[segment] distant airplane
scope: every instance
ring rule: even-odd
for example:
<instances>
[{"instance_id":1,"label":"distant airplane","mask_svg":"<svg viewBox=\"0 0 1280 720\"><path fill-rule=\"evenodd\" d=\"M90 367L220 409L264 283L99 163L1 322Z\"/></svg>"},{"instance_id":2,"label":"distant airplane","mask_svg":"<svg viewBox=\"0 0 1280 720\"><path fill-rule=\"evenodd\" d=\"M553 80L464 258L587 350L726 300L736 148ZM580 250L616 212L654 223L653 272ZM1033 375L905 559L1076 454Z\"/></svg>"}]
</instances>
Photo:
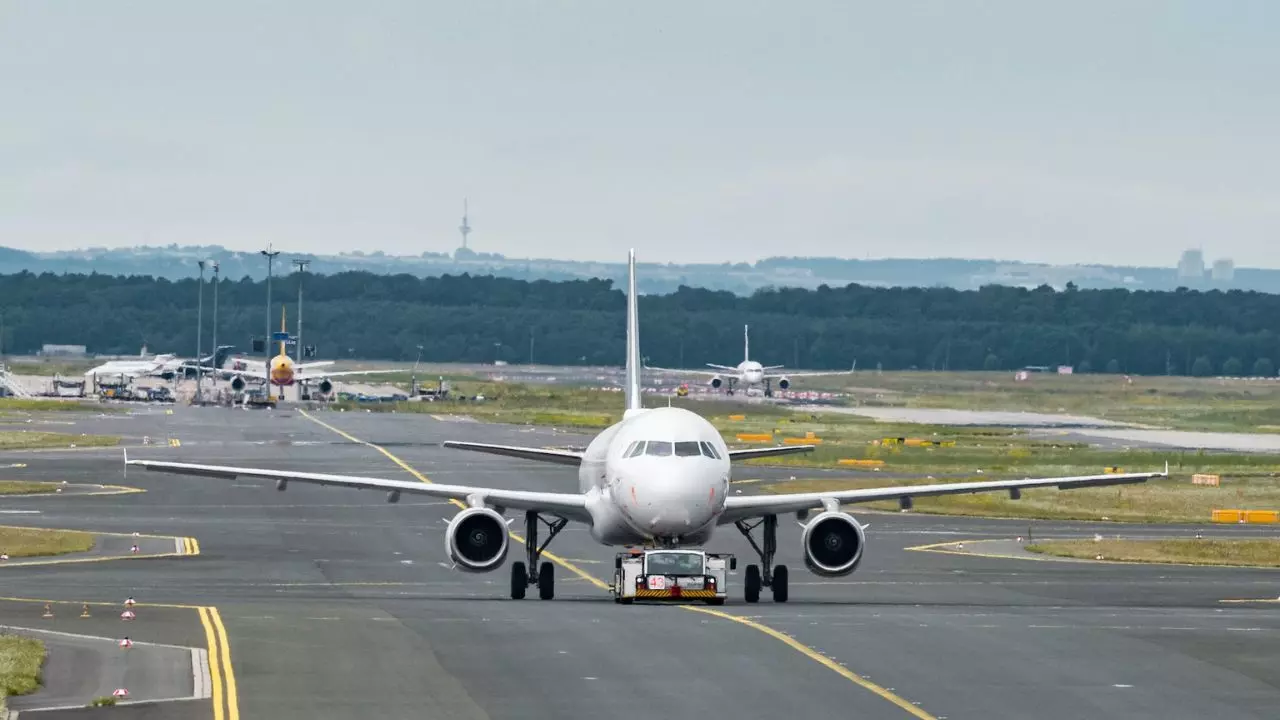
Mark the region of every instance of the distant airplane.
<instances>
[{"instance_id":1,"label":"distant airplane","mask_svg":"<svg viewBox=\"0 0 1280 720\"><path fill-rule=\"evenodd\" d=\"M128 360L112 360L84 372L85 377L100 376L120 376L132 379L140 377L157 377L170 380L180 375L193 378L196 368L221 368L235 346L220 346L211 354L197 360L182 359L175 354L159 354L150 359Z\"/></svg>"},{"instance_id":2,"label":"distant airplane","mask_svg":"<svg viewBox=\"0 0 1280 720\"><path fill-rule=\"evenodd\" d=\"M318 373L312 374L307 371L332 365L334 361L321 361L305 363L297 363L286 353L286 340L280 340L279 353L271 359L269 372L260 371L261 361L240 357L234 358L230 372L223 372L224 377L230 376L232 389L238 392L244 389L247 383L245 378L268 382L278 387L292 386L296 383L307 384L314 382L321 393L327 394L333 389L331 378L361 375L380 374L400 372L394 369L376 370L356 370ZM286 311L282 308L281 333L286 333Z\"/></svg>"},{"instance_id":3,"label":"distant airplane","mask_svg":"<svg viewBox=\"0 0 1280 720\"><path fill-rule=\"evenodd\" d=\"M804 527L799 550L807 567L818 576L835 577L852 574L864 556L866 526L842 509L842 504L891 500L909 508L913 497L1004 491L1017 499L1022 489L1040 487L1072 488L1137 483L1168 474L1157 472L915 485L794 493L742 495L730 493L731 462L815 450L814 445L729 449L718 429L702 416L680 407L643 408L634 255L629 258L625 408L621 420L597 434L583 451L445 440L442 446L573 467L578 475L578 492L535 491L515 488L443 484L331 473L129 459L124 450L124 463L162 472L211 477L227 482L239 478L274 480L278 490L285 490L290 482L383 491L394 504L403 493L456 500L461 507L444 530L445 550L455 568L470 572L491 572L502 566L511 546L508 510L524 515L523 560L511 563L511 598L524 599L528 587L536 585L542 600L554 598L554 565L539 561L544 549L569 522L583 523L597 543L609 546L650 545L661 548L706 544L718 527L731 524L748 537L761 562L745 567L744 596L748 604L759 601L762 587L770 587L775 603L788 600L788 566L775 563L778 522L792 516ZM763 542L758 544L752 533L759 529Z\"/></svg>"},{"instance_id":4,"label":"distant airplane","mask_svg":"<svg viewBox=\"0 0 1280 720\"><path fill-rule=\"evenodd\" d=\"M765 396L772 396L772 382L776 379L780 390L789 389L792 378L844 375L852 374L855 370L788 373L772 372L782 369L783 365L765 366L749 359L749 328L744 324L744 360L736 366L727 366L708 363L708 367L716 369L712 371L696 369L675 369L646 366L646 369L662 372L697 375L711 377L709 383L715 390L727 384L726 392L730 395L734 394L735 385L741 384L745 392L752 387L763 385Z\"/></svg>"}]
</instances>

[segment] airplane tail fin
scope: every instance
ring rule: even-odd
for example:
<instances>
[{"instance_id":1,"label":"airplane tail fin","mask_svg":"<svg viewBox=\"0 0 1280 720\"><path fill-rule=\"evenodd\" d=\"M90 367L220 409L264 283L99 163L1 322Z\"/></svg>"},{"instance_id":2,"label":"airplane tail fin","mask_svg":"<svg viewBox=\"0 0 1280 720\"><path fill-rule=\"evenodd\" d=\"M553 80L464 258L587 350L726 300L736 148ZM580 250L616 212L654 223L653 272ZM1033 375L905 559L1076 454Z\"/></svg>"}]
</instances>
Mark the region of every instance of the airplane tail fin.
<instances>
[{"instance_id":1,"label":"airplane tail fin","mask_svg":"<svg viewBox=\"0 0 1280 720\"><path fill-rule=\"evenodd\" d=\"M286 307L282 306L282 311L281 332L283 333L287 332L286 323ZM280 355L286 355L286 340L280 340Z\"/></svg>"},{"instance_id":2,"label":"airplane tail fin","mask_svg":"<svg viewBox=\"0 0 1280 720\"><path fill-rule=\"evenodd\" d=\"M744 324L744 362L749 361L749 326Z\"/></svg>"},{"instance_id":3,"label":"airplane tail fin","mask_svg":"<svg viewBox=\"0 0 1280 720\"><path fill-rule=\"evenodd\" d=\"M641 386L641 358L639 346L638 313L638 303L636 285L635 253L633 249L629 252L628 271L627 308L627 328L625 408L628 412L642 409Z\"/></svg>"}]
</instances>

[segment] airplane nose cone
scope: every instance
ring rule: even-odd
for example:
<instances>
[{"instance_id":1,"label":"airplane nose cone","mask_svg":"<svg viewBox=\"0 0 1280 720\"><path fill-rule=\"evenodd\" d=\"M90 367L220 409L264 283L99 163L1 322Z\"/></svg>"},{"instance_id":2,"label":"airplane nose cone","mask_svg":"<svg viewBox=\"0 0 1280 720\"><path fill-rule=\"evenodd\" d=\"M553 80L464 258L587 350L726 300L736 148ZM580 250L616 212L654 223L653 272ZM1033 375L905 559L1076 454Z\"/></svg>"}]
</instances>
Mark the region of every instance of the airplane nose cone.
<instances>
[{"instance_id":1,"label":"airplane nose cone","mask_svg":"<svg viewBox=\"0 0 1280 720\"><path fill-rule=\"evenodd\" d=\"M668 537L684 535L699 529L711 521L724 500L724 491L719 483L708 484L707 477L709 470L703 467L700 476L683 473L675 475L639 475L624 481L623 495L620 499L626 515L633 526L643 534L656 537Z\"/></svg>"}]
</instances>

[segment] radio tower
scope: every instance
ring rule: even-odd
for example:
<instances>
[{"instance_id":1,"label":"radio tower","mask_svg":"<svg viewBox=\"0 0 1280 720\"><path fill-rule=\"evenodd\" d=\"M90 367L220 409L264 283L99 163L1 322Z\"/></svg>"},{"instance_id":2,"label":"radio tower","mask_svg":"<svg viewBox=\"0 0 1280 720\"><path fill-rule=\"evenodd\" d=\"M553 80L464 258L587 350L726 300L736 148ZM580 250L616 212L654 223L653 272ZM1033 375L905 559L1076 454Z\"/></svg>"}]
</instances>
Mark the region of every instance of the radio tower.
<instances>
[{"instance_id":1,"label":"radio tower","mask_svg":"<svg viewBox=\"0 0 1280 720\"><path fill-rule=\"evenodd\" d=\"M459 228L462 238L462 248L467 250L467 240L468 236L471 231L468 220L468 207L467 200L464 198L464 214L462 219L462 223Z\"/></svg>"}]
</instances>

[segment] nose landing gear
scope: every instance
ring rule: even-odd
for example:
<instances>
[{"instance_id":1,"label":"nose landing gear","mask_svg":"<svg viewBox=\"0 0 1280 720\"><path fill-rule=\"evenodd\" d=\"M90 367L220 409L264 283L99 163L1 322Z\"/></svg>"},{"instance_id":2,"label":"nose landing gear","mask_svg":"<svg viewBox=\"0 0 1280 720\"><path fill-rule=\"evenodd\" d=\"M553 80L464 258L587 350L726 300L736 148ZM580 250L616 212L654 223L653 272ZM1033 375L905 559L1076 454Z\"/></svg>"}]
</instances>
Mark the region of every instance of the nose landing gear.
<instances>
[{"instance_id":1,"label":"nose landing gear","mask_svg":"<svg viewBox=\"0 0 1280 720\"><path fill-rule=\"evenodd\" d=\"M543 518L537 511L526 511L525 516L526 533L524 542L526 549L526 562L516 561L511 564L511 598L518 600L524 598L528 587L537 585L540 599L549 600L554 598L554 566L549 562L539 562L542 553L552 540L568 523L567 519L559 517L550 520ZM539 545L538 538L539 527L543 524L548 527L548 536ZM536 573L529 572L532 568L537 568Z\"/></svg>"},{"instance_id":2,"label":"nose landing gear","mask_svg":"<svg viewBox=\"0 0 1280 720\"><path fill-rule=\"evenodd\" d=\"M789 572L787 567L781 564L773 566L777 542L777 515L767 515L753 522L745 520L736 521L735 526L747 539L760 558L761 566L750 564L745 568L744 591L744 598L747 603L755 603L759 601L762 588L767 587L771 589L774 602L783 603L788 600L788 586ZM763 548L758 544L753 536L752 531L763 525Z\"/></svg>"}]
</instances>

